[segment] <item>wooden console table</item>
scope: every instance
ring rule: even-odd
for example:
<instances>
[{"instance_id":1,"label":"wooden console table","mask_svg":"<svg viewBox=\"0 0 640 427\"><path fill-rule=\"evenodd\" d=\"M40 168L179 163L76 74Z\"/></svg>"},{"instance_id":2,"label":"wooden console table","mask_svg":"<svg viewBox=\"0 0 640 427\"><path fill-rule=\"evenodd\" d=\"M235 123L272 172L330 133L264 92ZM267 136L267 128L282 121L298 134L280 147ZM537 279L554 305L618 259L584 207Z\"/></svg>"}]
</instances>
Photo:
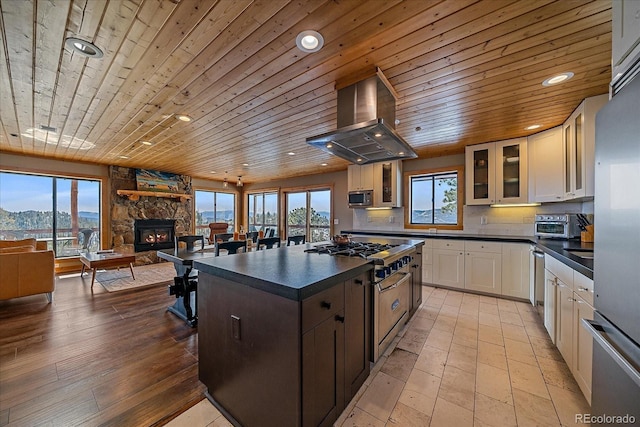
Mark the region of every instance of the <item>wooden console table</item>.
<instances>
[{"instance_id":1,"label":"wooden console table","mask_svg":"<svg viewBox=\"0 0 640 427\"><path fill-rule=\"evenodd\" d=\"M82 253L80 256L80 260L82 264L81 278L83 275L86 267L92 270L91 288L92 288L95 280L96 272L98 268L105 268L124 267L129 266L132 277L135 281L135 276L133 270L133 264L135 261L135 255L131 255L116 253Z\"/></svg>"}]
</instances>

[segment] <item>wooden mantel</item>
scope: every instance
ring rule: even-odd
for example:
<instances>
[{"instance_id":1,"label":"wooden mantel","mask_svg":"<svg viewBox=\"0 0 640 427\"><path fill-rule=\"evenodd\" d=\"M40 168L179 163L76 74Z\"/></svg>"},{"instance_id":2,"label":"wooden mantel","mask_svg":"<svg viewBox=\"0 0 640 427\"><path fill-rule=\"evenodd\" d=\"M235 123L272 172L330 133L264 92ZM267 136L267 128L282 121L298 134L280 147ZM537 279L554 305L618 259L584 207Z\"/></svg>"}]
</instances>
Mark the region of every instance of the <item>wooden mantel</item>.
<instances>
[{"instance_id":1,"label":"wooden mantel","mask_svg":"<svg viewBox=\"0 0 640 427\"><path fill-rule=\"evenodd\" d=\"M192 198L192 195L179 193L160 192L148 191L126 190L117 190L117 194L126 197L130 200L136 201L139 200L140 196L155 197L173 198L174 199L179 198L180 202L184 202Z\"/></svg>"}]
</instances>

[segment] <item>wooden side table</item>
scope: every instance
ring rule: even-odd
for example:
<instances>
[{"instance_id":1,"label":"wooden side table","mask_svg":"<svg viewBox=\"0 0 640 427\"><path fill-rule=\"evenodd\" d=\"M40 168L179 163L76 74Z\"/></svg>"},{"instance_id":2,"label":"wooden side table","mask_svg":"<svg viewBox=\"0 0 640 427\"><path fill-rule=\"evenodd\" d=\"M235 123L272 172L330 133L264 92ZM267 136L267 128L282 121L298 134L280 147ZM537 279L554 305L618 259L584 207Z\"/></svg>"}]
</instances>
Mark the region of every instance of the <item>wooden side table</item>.
<instances>
[{"instance_id":1,"label":"wooden side table","mask_svg":"<svg viewBox=\"0 0 640 427\"><path fill-rule=\"evenodd\" d=\"M131 255L116 253L82 253L80 256L80 260L83 265L81 273L81 278L83 275L86 267L92 270L91 288L93 288L97 269L102 268L104 269L118 267L124 267L129 266L132 277L135 281L135 276L133 270L133 264L135 261L135 255Z\"/></svg>"}]
</instances>

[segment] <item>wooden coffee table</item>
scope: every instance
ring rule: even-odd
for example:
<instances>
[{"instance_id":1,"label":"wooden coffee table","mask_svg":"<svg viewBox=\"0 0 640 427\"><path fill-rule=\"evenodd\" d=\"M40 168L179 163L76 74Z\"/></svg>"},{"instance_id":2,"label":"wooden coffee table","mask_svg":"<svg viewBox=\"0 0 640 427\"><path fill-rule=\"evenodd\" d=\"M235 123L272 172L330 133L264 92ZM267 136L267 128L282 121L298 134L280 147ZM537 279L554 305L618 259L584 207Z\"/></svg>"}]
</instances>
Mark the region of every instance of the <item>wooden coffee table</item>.
<instances>
[{"instance_id":1,"label":"wooden coffee table","mask_svg":"<svg viewBox=\"0 0 640 427\"><path fill-rule=\"evenodd\" d=\"M135 261L135 255L129 255L117 253L84 253L80 255L80 260L83 265L82 267L81 276L82 277L85 271L85 267L92 269L91 289L92 288L95 280L96 272L98 268L104 269L118 267L116 268L129 266L132 277L135 281L135 276L133 270L133 264Z\"/></svg>"}]
</instances>

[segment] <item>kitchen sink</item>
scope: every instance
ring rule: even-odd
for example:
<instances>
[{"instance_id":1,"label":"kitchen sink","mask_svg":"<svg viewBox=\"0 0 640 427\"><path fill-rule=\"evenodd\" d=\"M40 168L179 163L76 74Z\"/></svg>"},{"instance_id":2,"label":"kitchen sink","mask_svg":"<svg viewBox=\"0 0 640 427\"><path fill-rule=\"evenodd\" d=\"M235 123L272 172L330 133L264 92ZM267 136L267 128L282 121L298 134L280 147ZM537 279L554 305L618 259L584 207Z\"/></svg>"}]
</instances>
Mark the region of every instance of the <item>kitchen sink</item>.
<instances>
[{"instance_id":1,"label":"kitchen sink","mask_svg":"<svg viewBox=\"0 0 640 427\"><path fill-rule=\"evenodd\" d=\"M571 254L584 259L593 259L594 257L593 250L573 249L569 250L565 250Z\"/></svg>"}]
</instances>

